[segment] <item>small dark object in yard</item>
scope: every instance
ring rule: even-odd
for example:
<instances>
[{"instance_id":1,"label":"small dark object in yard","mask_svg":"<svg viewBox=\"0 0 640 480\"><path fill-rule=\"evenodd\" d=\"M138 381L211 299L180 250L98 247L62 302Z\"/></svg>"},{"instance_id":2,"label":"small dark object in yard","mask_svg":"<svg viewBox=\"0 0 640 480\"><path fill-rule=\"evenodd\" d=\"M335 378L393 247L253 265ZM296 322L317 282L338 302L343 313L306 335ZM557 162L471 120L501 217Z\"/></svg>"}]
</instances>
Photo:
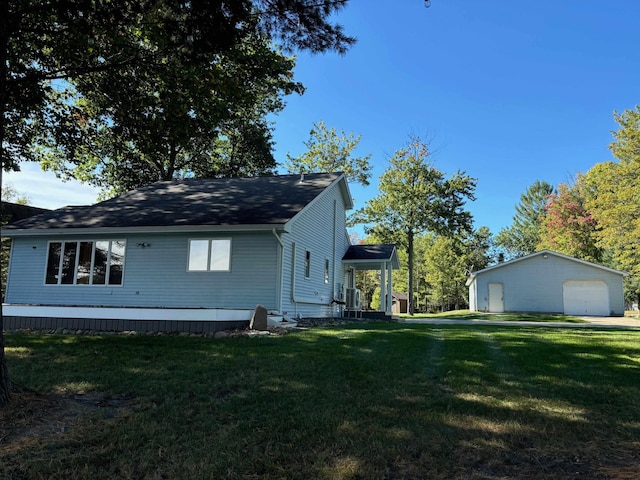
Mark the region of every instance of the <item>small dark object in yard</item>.
<instances>
[{"instance_id":1,"label":"small dark object in yard","mask_svg":"<svg viewBox=\"0 0 640 480\"><path fill-rule=\"evenodd\" d=\"M265 307L261 305L257 305L255 309L254 313L250 322L250 329L263 331L267 330L267 323L268 313Z\"/></svg>"}]
</instances>

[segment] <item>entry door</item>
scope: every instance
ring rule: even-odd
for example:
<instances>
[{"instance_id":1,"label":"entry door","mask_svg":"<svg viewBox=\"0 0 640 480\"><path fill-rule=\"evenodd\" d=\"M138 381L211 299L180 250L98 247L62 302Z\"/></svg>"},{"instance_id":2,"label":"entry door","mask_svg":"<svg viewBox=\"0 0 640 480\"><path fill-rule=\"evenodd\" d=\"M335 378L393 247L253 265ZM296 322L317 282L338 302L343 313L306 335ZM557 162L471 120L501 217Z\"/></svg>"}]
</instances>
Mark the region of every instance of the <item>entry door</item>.
<instances>
[{"instance_id":1,"label":"entry door","mask_svg":"<svg viewBox=\"0 0 640 480\"><path fill-rule=\"evenodd\" d=\"M496 313L504 313L504 298L503 283L489 283L488 286L489 291L488 308L489 312Z\"/></svg>"}]
</instances>

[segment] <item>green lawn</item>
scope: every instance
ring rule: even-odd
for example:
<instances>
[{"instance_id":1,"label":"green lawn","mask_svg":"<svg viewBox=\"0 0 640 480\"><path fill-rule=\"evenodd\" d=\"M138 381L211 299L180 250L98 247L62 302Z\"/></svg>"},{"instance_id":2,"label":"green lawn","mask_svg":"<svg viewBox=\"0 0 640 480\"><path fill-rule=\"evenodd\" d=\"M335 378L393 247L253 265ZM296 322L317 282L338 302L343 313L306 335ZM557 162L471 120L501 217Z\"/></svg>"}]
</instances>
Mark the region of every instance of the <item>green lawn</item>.
<instances>
[{"instance_id":1,"label":"green lawn","mask_svg":"<svg viewBox=\"0 0 640 480\"><path fill-rule=\"evenodd\" d=\"M513 321L553 322L578 323L589 323L577 317L558 314L513 313L495 313L471 312L468 310L458 310L454 311L430 314L416 314L412 316L407 314L401 314L400 317L412 319L427 318L444 318L456 320L475 320L498 321L504 321L508 322Z\"/></svg>"},{"instance_id":2,"label":"green lawn","mask_svg":"<svg viewBox=\"0 0 640 480\"><path fill-rule=\"evenodd\" d=\"M15 405L0 414L0 477L12 479L411 479L508 479L637 478L640 468L640 332L603 330L369 324L310 329L281 336L237 337L218 340L190 337L6 335L7 353L14 381L46 395L29 397L34 404L59 399L50 412L54 413L64 398L81 393L90 398L101 398L96 407L79 410L46 429L38 425L47 420L34 405Z\"/></svg>"}]
</instances>

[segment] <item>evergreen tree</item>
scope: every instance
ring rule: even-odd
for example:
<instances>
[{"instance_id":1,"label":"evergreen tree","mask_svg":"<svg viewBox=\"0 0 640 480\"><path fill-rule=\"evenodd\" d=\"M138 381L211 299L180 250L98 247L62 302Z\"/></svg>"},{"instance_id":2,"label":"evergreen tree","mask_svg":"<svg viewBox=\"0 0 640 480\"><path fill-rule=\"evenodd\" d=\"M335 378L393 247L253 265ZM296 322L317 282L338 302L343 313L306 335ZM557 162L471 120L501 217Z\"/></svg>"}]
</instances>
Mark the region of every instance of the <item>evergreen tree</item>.
<instances>
[{"instance_id":1,"label":"evergreen tree","mask_svg":"<svg viewBox=\"0 0 640 480\"><path fill-rule=\"evenodd\" d=\"M553 186L545 181L536 180L520 197L520 202L515 208L516 212L511 226L501 230L496 237L496 244L505 249L511 257L520 257L535 252L540 239L540 231L548 198L555 190Z\"/></svg>"}]
</instances>

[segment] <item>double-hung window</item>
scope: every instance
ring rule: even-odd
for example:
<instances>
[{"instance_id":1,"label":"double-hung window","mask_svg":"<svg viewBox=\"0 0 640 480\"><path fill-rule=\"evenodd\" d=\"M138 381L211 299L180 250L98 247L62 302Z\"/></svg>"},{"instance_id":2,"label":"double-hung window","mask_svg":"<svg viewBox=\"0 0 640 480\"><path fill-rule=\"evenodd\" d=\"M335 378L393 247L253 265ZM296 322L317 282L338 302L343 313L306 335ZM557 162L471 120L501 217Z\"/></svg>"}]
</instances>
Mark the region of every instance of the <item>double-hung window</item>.
<instances>
[{"instance_id":1,"label":"double-hung window","mask_svg":"<svg viewBox=\"0 0 640 480\"><path fill-rule=\"evenodd\" d=\"M45 284L50 285L122 285L126 245L126 240L99 240L97 241L55 241L49 242L46 267Z\"/></svg>"},{"instance_id":2,"label":"double-hung window","mask_svg":"<svg viewBox=\"0 0 640 480\"><path fill-rule=\"evenodd\" d=\"M231 239L193 239L189 241L188 267L188 271L230 271L231 259Z\"/></svg>"}]
</instances>

